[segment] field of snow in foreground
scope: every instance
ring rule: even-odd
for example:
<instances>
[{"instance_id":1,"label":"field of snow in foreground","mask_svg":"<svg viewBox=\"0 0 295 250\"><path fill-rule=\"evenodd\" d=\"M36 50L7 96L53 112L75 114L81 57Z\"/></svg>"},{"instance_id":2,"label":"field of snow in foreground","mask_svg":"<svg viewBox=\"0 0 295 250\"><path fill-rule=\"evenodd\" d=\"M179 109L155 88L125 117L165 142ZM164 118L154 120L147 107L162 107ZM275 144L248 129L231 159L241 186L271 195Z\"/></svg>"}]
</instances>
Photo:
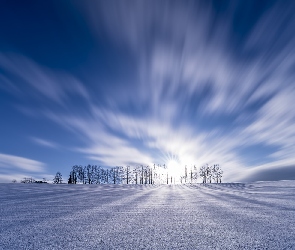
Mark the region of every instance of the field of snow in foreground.
<instances>
[{"instance_id":1,"label":"field of snow in foreground","mask_svg":"<svg viewBox=\"0 0 295 250\"><path fill-rule=\"evenodd\" d=\"M0 249L295 249L295 181L281 181L277 182L266 182L225 184L165 185L160 186L144 185L71 185L31 184L0 184Z\"/></svg>"}]
</instances>

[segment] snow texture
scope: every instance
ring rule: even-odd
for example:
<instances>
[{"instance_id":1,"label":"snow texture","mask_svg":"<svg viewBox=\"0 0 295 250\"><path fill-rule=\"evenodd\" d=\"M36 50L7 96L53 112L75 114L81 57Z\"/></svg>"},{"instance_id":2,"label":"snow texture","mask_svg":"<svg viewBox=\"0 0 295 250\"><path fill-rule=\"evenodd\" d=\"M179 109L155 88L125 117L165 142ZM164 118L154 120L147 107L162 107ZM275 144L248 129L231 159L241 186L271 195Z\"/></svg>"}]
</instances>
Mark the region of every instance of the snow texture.
<instances>
[{"instance_id":1,"label":"snow texture","mask_svg":"<svg viewBox=\"0 0 295 250\"><path fill-rule=\"evenodd\" d=\"M61 185L39 184L0 184L0 249L295 249L295 181L281 181L277 182L268 182L216 184L174 185Z\"/></svg>"}]
</instances>

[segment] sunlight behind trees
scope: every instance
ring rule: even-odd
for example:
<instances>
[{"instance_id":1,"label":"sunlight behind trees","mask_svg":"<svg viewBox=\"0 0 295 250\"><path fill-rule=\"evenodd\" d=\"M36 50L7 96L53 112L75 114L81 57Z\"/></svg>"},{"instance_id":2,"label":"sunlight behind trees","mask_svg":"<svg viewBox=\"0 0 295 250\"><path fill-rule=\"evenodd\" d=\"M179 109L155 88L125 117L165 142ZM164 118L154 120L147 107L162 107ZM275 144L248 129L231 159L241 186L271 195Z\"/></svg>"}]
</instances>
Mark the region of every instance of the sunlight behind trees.
<instances>
[{"instance_id":1,"label":"sunlight behind trees","mask_svg":"<svg viewBox=\"0 0 295 250\"><path fill-rule=\"evenodd\" d=\"M207 183L221 183L222 176L223 172L218 164L210 165L206 164L198 169L195 165L191 166L181 166L177 161L169 161L166 165L154 164L151 166L147 165L129 166L103 167L95 165L79 166L77 165L73 166L68 179L68 184L75 184L79 183L84 184L153 184L157 185L166 184L182 184ZM200 175L200 180L197 179Z\"/></svg>"}]
</instances>

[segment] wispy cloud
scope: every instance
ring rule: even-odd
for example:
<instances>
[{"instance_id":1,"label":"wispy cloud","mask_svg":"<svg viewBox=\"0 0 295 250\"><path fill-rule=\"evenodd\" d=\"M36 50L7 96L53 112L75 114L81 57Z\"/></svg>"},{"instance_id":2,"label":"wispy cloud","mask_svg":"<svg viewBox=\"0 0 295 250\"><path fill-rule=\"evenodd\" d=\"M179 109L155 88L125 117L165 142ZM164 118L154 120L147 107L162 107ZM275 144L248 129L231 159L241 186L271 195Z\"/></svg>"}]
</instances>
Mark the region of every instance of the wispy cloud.
<instances>
[{"instance_id":1,"label":"wispy cloud","mask_svg":"<svg viewBox=\"0 0 295 250\"><path fill-rule=\"evenodd\" d=\"M71 75L61 72L57 72L41 66L26 57L14 54L8 54L0 53L0 66L10 74L12 74L14 78L21 82L23 84L18 84L18 86L23 86L19 89L16 89L15 85L10 81L6 80L7 89L12 89L22 91L23 95L27 95L31 96L35 98L47 98L51 101L60 105L64 106L66 100L69 100L70 96L74 94L86 99L90 98L88 92L82 83L78 79Z\"/></svg>"},{"instance_id":2,"label":"wispy cloud","mask_svg":"<svg viewBox=\"0 0 295 250\"><path fill-rule=\"evenodd\" d=\"M6 169L13 169L13 171L22 170L20 171L35 172L41 172L45 171L45 164L41 162L34 160L26 158L13 155L4 154L0 154L0 163L1 171L2 171Z\"/></svg>"},{"instance_id":3,"label":"wispy cloud","mask_svg":"<svg viewBox=\"0 0 295 250\"><path fill-rule=\"evenodd\" d=\"M18 181L19 182L25 177L31 177L37 180L41 180L45 177L48 181L53 179L52 175L47 174L47 166L45 163L31 159L14 155L6 154L1 154L0 152L0 182L10 182L14 179Z\"/></svg>"},{"instance_id":4,"label":"wispy cloud","mask_svg":"<svg viewBox=\"0 0 295 250\"><path fill-rule=\"evenodd\" d=\"M50 141L35 137L31 137L31 140L36 143L42 146L53 148L58 148L59 146L55 143Z\"/></svg>"}]
</instances>

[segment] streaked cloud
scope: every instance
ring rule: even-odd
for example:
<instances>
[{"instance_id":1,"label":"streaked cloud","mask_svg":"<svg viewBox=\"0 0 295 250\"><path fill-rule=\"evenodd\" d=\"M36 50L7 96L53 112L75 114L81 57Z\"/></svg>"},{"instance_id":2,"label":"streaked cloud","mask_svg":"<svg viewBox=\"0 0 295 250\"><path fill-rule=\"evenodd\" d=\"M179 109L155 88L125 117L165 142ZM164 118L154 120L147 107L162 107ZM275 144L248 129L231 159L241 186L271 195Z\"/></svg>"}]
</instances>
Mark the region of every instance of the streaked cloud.
<instances>
[{"instance_id":1,"label":"streaked cloud","mask_svg":"<svg viewBox=\"0 0 295 250\"><path fill-rule=\"evenodd\" d=\"M45 164L41 162L34 160L26 158L13 155L5 154L0 154L0 163L1 171L8 169L14 171L18 170L32 172L40 172L45 171Z\"/></svg>"},{"instance_id":2,"label":"streaked cloud","mask_svg":"<svg viewBox=\"0 0 295 250\"><path fill-rule=\"evenodd\" d=\"M18 55L14 54L8 54L0 53L0 66L15 77L18 81L22 83L17 86L23 86L19 88L23 93L23 95L29 95L35 98L45 98L58 104L64 106L66 101L70 98L71 95L77 95L87 99L89 96L87 91L83 84L77 79L73 76L62 72L57 72L39 65L33 61L23 56ZM7 88L13 89L12 88L16 89L15 84L10 81L6 79Z\"/></svg>"},{"instance_id":3,"label":"streaked cloud","mask_svg":"<svg viewBox=\"0 0 295 250\"><path fill-rule=\"evenodd\" d=\"M42 146L48 147L51 148L57 148L59 147L56 143L46 140L40 138L32 137L31 140L36 143Z\"/></svg>"},{"instance_id":4,"label":"streaked cloud","mask_svg":"<svg viewBox=\"0 0 295 250\"><path fill-rule=\"evenodd\" d=\"M163 164L171 158L176 158L181 165L192 164L219 163L224 169L226 181L245 180L251 175L261 176L265 173L274 173L272 167L276 165L276 171L295 164L295 110L291 105L295 95L294 80L295 51L293 47L295 37L292 26L295 16L292 11L279 3L267 8L245 28L242 24L239 33L236 29L235 17L239 11L238 4L232 2L224 13L219 13L212 4L192 1L109 1L75 3L88 26L90 32L99 44L106 43L110 50L115 49L129 55L121 61L132 66L132 71L126 73L127 77L116 76L116 71L111 68L120 58L108 58L111 62L109 78L83 68L84 77L78 77L79 73L50 69L24 56L8 53L0 53L0 66L24 85L15 84L12 80L0 75L5 91L28 97L38 106L31 107L34 113L22 106L23 114L36 113L43 119L52 122L75 137L80 142L71 146L71 150L76 153L105 165L148 164L158 163ZM32 135L28 135L34 142L47 147L55 148L62 143L42 139ZM245 16L241 23L247 23L249 18ZM282 160L289 161L287 165L283 165ZM103 57L105 52L100 52L99 56Z\"/></svg>"},{"instance_id":5,"label":"streaked cloud","mask_svg":"<svg viewBox=\"0 0 295 250\"><path fill-rule=\"evenodd\" d=\"M136 119L123 118L120 113L114 114L108 126L119 128L133 138L135 134L144 140L146 146L170 154L182 155L200 163L207 161L221 161L234 175L253 165L241 160L240 155L236 152L236 148L266 147L270 145L279 147L278 151L269 154L269 161L279 161L281 157L289 159L295 151L292 141L295 131L293 117L295 113L290 107L291 100L294 90L290 85L293 74L289 69L294 65L294 49L290 47L291 43L283 38L288 37L292 42L295 37L290 31L290 27L278 28L288 19L295 17L290 11L282 17L283 6L275 5L263 14L245 39L244 51L250 51L260 46L257 39L265 45L252 58L244 56L238 59L231 48L230 26L232 22L232 16L225 17L211 26L215 17L210 5L193 4L186 1L182 4L167 2L133 2L132 7L111 2L99 4L98 8L87 8L87 16L94 32L103 30L112 37L114 41L130 47L138 61L139 86L137 103L147 105L149 112L149 117ZM188 118L194 109L191 105L196 102L196 114L209 123L212 116L218 118L214 129L218 135L209 137L213 132L197 122L193 125L188 123ZM234 129L227 132L221 121L230 115ZM183 120L177 129L170 125L179 119ZM126 95L126 102L132 100L135 92ZM279 20L274 30L271 23L273 19ZM235 119L244 121L236 124ZM165 10L165 14L157 9ZM283 35L276 37L279 32Z\"/></svg>"}]
</instances>

